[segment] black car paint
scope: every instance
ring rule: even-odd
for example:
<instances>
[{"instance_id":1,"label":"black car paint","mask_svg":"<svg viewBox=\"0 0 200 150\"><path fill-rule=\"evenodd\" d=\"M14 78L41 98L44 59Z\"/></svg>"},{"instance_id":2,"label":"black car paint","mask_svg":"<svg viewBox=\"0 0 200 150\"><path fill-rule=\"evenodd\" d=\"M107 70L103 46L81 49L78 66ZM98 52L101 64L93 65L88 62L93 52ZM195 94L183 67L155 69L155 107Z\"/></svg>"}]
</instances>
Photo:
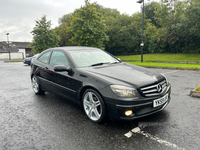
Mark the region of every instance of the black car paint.
<instances>
[{"instance_id":1,"label":"black car paint","mask_svg":"<svg viewBox=\"0 0 200 150\"><path fill-rule=\"evenodd\" d=\"M151 72L148 69L137 66L135 66L125 63L118 63L114 64L109 64L101 66L95 67L80 68L86 71L95 76L105 80L108 82L115 84L120 84L124 85L124 84L128 86L141 87L148 84L155 83L158 81L164 80L164 77L159 75L159 74Z\"/></svg>"},{"instance_id":2,"label":"black car paint","mask_svg":"<svg viewBox=\"0 0 200 150\"><path fill-rule=\"evenodd\" d=\"M33 59L32 62L31 76L34 75L38 78L42 89L45 91L50 92L55 94L59 94L75 102L80 105L82 105L82 95L86 89L91 88L96 90L103 98L105 103L109 118L111 119L124 120L128 120L137 118L152 114L162 110L169 103L170 99L171 87L169 83L167 89L167 90L159 96L149 97L145 97L140 93L140 88L144 86L158 83L166 78L162 75L151 71L145 68L120 62L113 64L106 64L99 66L95 66L80 68L77 67L68 53L68 50L73 49L90 48L86 47L75 47L69 48L62 47L64 48L54 48L44 51L37 59ZM39 61L38 58L44 53L48 51L56 51L54 50L62 51L66 57L69 61L69 65L73 71L69 72L58 72L54 71L54 67L48 64ZM113 84L123 85L133 87L138 91L139 95L133 98L124 98L120 97L113 93L109 86ZM163 97L167 93L169 93L169 100L163 105L153 109L153 100ZM132 109L135 115L128 117L124 115L124 111Z\"/></svg>"}]
</instances>

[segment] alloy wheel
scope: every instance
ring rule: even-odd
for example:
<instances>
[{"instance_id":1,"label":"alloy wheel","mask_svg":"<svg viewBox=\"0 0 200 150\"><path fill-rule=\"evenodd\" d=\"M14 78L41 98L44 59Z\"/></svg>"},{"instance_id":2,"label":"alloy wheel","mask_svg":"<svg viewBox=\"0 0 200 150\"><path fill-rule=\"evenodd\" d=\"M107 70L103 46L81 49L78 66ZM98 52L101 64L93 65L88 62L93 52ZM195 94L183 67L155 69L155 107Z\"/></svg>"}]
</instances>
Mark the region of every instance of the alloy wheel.
<instances>
[{"instance_id":1,"label":"alloy wheel","mask_svg":"<svg viewBox=\"0 0 200 150\"><path fill-rule=\"evenodd\" d=\"M90 91L88 92L84 95L83 102L83 106L86 114L92 121L96 121L100 120L100 119L102 115L102 105L100 100L98 96L94 93Z\"/></svg>"},{"instance_id":2,"label":"alloy wheel","mask_svg":"<svg viewBox=\"0 0 200 150\"><path fill-rule=\"evenodd\" d=\"M33 90L35 93L39 93L39 86L37 82L37 80L35 76L33 76L32 79L32 86Z\"/></svg>"}]
</instances>

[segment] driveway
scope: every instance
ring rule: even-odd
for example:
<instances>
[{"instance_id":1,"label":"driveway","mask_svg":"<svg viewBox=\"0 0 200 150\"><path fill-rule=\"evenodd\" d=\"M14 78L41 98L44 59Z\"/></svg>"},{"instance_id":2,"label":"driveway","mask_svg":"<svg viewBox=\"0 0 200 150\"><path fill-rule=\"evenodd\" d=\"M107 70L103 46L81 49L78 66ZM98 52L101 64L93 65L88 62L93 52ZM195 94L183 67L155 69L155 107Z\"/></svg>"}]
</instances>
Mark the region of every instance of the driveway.
<instances>
[{"instance_id":1,"label":"driveway","mask_svg":"<svg viewBox=\"0 0 200 150\"><path fill-rule=\"evenodd\" d=\"M35 150L49 149L56 150L112 150L164 150L179 149L198 150L200 147L200 112L200 98L190 97L189 93L196 85L200 80L200 72L194 71L187 71L163 69L153 69L151 70L165 74L172 86L171 102L169 104L162 112L146 117L132 121L126 122L122 122L108 121L103 124L96 124L87 119L80 107L69 101L59 96L48 93L44 95L40 96L34 94L31 88L30 71L30 66L19 63L4 63L0 61L0 141L0 149L5 150L15 150L19 149L30 150L28 149Z\"/></svg>"}]
</instances>

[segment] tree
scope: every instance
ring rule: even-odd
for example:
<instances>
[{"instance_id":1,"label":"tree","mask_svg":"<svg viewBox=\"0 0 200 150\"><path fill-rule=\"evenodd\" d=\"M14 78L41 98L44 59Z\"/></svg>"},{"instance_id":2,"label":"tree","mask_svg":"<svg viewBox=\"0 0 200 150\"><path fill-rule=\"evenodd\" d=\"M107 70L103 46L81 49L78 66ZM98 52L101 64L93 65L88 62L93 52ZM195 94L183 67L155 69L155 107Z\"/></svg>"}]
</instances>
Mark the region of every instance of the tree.
<instances>
[{"instance_id":1,"label":"tree","mask_svg":"<svg viewBox=\"0 0 200 150\"><path fill-rule=\"evenodd\" d=\"M151 19L151 23L157 27L158 26L156 22L155 13L154 11L156 10L156 7L160 5L158 2L151 2L144 5L144 11L146 18L147 19Z\"/></svg>"},{"instance_id":2,"label":"tree","mask_svg":"<svg viewBox=\"0 0 200 150\"><path fill-rule=\"evenodd\" d=\"M59 45L62 46L73 46L77 44L73 44L70 40L73 36L73 33L69 31L69 29L71 22L72 16L75 14L71 13L69 14L63 15L63 17L59 18L59 27L56 27L54 30L56 34L60 37Z\"/></svg>"},{"instance_id":3,"label":"tree","mask_svg":"<svg viewBox=\"0 0 200 150\"><path fill-rule=\"evenodd\" d=\"M174 0L163 0L160 5L157 5L155 10L154 13L155 14L154 18L156 19L158 27L161 27L156 31L157 37L157 41L158 41L164 45L165 45L165 52L179 53L183 52L183 48L185 48L185 38L186 34L185 33L184 24L182 21L184 14L186 10L186 6L184 1Z\"/></svg>"},{"instance_id":4,"label":"tree","mask_svg":"<svg viewBox=\"0 0 200 150\"><path fill-rule=\"evenodd\" d=\"M110 25L108 29L109 40L106 44L106 50L111 53L115 55L119 55L138 54L141 50L140 45L139 45L141 42L141 35L142 31L141 27L142 23L141 21L142 16L141 13L139 13L132 16L130 16L123 14L116 17Z\"/></svg>"},{"instance_id":5,"label":"tree","mask_svg":"<svg viewBox=\"0 0 200 150\"><path fill-rule=\"evenodd\" d=\"M104 41L108 41L108 37L105 32L107 27L106 26L103 21L101 17L100 18L100 13L97 12L95 5L95 3L90 4L87 0L85 2L85 6L75 11L75 15L73 16L72 17L71 25L68 31L73 33L74 35L73 37L72 35L71 41L75 44L83 46L87 46L96 47L104 49Z\"/></svg>"},{"instance_id":6,"label":"tree","mask_svg":"<svg viewBox=\"0 0 200 150\"><path fill-rule=\"evenodd\" d=\"M200 1L198 0L189 0L188 3L187 11L185 12L185 16L182 20L183 23L186 30L186 35L185 39L187 46L186 44L187 50L187 52L198 53L200 53L200 43L199 45L200 37Z\"/></svg>"},{"instance_id":7,"label":"tree","mask_svg":"<svg viewBox=\"0 0 200 150\"><path fill-rule=\"evenodd\" d=\"M33 37L33 42L31 44L32 48L33 46L34 53L39 53L45 50L46 49L53 47L57 47L59 42L59 38L51 28L51 21L47 21L46 16L44 16L40 19L42 20L36 20L36 25L31 33L32 33Z\"/></svg>"},{"instance_id":8,"label":"tree","mask_svg":"<svg viewBox=\"0 0 200 150\"><path fill-rule=\"evenodd\" d=\"M120 14L120 12L115 9L106 8L96 3L91 4L87 1L85 1L85 6L74 11L74 13L67 14L59 19L59 27L53 29L60 38L59 44L62 46L78 45L105 48L105 50L115 55L121 55L138 54L142 51L140 46L142 35L141 27L142 25L142 13L136 13L131 16L124 14ZM199 45L200 37L200 4L199 0L161 0L161 2L152 2L145 4L144 35L144 53L200 53L200 43Z\"/></svg>"},{"instance_id":9,"label":"tree","mask_svg":"<svg viewBox=\"0 0 200 150\"><path fill-rule=\"evenodd\" d=\"M142 14L140 13L130 16L125 14L121 14L115 9L105 8L101 7L98 11L99 11L101 15L104 19L107 27L106 33L109 37L109 41L105 42L105 50L113 54L114 55L119 55L138 54L141 50L141 48L139 44L141 43L141 39L142 27L141 29L142 21ZM145 21L146 23L146 18Z\"/></svg>"}]
</instances>

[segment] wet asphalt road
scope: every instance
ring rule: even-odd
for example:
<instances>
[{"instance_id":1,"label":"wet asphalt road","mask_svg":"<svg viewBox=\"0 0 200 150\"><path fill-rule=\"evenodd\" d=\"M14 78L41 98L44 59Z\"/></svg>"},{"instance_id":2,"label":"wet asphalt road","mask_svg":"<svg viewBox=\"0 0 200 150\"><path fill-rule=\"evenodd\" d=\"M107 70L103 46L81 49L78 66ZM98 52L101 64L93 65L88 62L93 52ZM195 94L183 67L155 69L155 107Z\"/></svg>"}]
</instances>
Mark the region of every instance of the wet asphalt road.
<instances>
[{"instance_id":1,"label":"wet asphalt road","mask_svg":"<svg viewBox=\"0 0 200 150\"><path fill-rule=\"evenodd\" d=\"M122 122L108 121L103 124L95 124L88 120L80 107L61 97L48 93L42 96L35 95L31 89L30 70L30 66L19 63L4 63L0 60L0 146L0 150L40 150L44 149L61 150L133 150L159 150L163 149L167 150L176 149L181 149L196 150L200 149L200 98L189 97L190 91L196 86L197 82L200 82L200 72L194 71L186 71L162 69L151 69L153 70L165 74L172 86L171 102L162 112L143 118L129 122ZM137 133L131 130L137 127L139 127L141 131Z\"/></svg>"}]
</instances>

